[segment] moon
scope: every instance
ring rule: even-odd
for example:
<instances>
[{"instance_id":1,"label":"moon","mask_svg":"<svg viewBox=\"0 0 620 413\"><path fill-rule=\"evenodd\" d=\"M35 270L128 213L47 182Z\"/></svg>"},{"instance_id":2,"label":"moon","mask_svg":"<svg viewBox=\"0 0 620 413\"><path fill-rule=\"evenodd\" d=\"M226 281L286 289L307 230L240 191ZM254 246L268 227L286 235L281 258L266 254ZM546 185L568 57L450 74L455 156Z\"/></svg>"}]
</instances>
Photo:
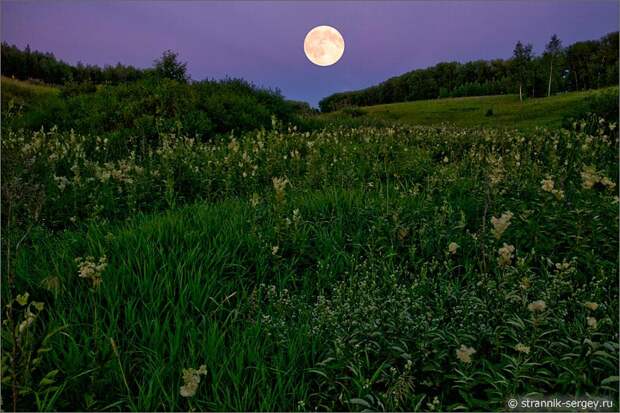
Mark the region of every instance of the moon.
<instances>
[{"instance_id":1,"label":"moon","mask_svg":"<svg viewBox=\"0 0 620 413\"><path fill-rule=\"evenodd\" d=\"M304 41L304 51L307 58L313 63L319 66L329 66L335 64L343 55L345 46L344 39L338 30L330 26L324 25L315 27L308 32Z\"/></svg>"}]
</instances>

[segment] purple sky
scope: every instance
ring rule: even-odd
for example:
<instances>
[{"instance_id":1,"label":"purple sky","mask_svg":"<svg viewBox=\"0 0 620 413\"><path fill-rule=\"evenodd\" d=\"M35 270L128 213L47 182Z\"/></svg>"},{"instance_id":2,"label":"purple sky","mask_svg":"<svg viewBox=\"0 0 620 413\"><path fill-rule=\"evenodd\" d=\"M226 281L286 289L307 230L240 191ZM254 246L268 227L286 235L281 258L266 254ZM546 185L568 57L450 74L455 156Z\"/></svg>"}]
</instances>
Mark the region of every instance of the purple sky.
<instances>
[{"instance_id":1,"label":"purple sky","mask_svg":"<svg viewBox=\"0 0 620 413\"><path fill-rule=\"evenodd\" d=\"M80 1L20 2L3 0L2 5L2 40L22 48L29 43L32 49L51 52L68 63L81 62L100 65L122 63L146 68L166 49L174 49L185 62L193 79L241 77L262 86L279 87L287 98L307 101L314 105L323 97L335 92L363 88L410 70L430 66L442 61L463 61L509 57L517 40L533 43L535 52L540 52L552 34L557 33L565 45L581 40L596 39L609 32L618 30L619 1L615 0L565 1L341 1ZM308 62L303 51L304 36L312 27L324 24L335 26L345 38L345 53L335 66L319 67Z\"/></svg>"}]
</instances>

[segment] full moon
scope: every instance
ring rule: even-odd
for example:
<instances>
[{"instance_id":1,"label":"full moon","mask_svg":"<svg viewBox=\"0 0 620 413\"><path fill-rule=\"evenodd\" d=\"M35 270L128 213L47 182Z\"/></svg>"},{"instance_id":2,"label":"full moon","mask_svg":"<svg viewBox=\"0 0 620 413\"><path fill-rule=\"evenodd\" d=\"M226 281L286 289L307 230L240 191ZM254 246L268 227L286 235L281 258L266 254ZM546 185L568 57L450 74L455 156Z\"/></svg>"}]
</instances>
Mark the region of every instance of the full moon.
<instances>
[{"instance_id":1,"label":"full moon","mask_svg":"<svg viewBox=\"0 0 620 413\"><path fill-rule=\"evenodd\" d=\"M329 66L335 64L343 55L345 44L342 36L334 27L324 25L315 27L307 33L304 42L304 51L308 59L313 63L320 66Z\"/></svg>"}]
</instances>

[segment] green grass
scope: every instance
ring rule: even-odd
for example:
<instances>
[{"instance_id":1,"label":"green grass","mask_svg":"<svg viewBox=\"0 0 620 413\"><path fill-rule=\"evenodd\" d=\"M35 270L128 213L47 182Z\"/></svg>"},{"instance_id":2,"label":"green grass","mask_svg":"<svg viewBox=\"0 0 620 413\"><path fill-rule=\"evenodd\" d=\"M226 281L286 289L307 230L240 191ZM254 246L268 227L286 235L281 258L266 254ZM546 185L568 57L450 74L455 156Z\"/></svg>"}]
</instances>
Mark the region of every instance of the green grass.
<instances>
[{"instance_id":1,"label":"green grass","mask_svg":"<svg viewBox=\"0 0 620 413\"><path fill-rule=\"evenodd\" d=\"M13 247L24 237L17 252L12 251L1 295L11 317L2 330L2 400L12 409L12 382L19 391L17 410L113 410L117 411L246 410L504 410L508 397L533 393L608 397L618 402L618 299L617 125L595 121L579 130L516 131L479 128L427 127L332 128L309 133L279 128L205 142L165 135L145 150L68 132L4 131L2 143L3 202L10 207L3 224L3 243ZM193 397L182 397L183 369L208 366ZM497 238L492 218L512 212L508 228ZM461 345L475 349L470 362L457 357ZM497 259L507 244L516 248L503 264ZM529 303L544 300L544 311L529 310ZM273 177L289 179L282 191L273 184ZM80 269L79 257L94 263ZM29 292L28 304L15 294Z\"/></svg>"},{"instance_id":2,"label":"green grass","mask_svg":"<svg viewBox=\"0 0 620 413\"><path fill-rule=\"evenodd\" d=\"M587 105L587 98L603 91L618 90L618 87L603 89L598 91L572 92L546 98L525 99L521 104L518 95L508 95L453 98L409 102L380 105L359 108L364 117L383 121L398 122L413 125L422 125L431 126L443 123L449 123L461 127L501 127L527 129L538 127L559 127L564 117L580 111ZM323 115L328 119L338 118L343 116L341 112ZM490 108L493 112L493 116L485 116Z\"/></svg>"},{"instance_id":3,"label":"green grass","mask_svg":"<svg viewBox=\"0 0 620 413\"><path fill-rule=\"evenodd\" d=\"M0 88L2 103L2 109L6 109L11 101L16 105L27 105L33 102L44 98L50 95L58 94L60 91L58 88L47 85L18 80L2 76L0 80Z\"/></svg>"}]
</instances>

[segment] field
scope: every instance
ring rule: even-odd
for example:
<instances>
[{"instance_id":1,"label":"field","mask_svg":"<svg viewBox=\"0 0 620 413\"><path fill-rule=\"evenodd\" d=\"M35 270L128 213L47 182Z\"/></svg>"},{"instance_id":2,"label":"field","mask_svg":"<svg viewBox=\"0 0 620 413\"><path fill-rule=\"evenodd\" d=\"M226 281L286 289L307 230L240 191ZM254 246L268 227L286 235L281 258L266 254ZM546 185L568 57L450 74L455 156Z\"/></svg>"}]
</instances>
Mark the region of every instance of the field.
<instances>
[{"instance_id":1,"label":"field","mask_svg":"<svg viewBox=\"0 0 620 413\"><path fill-rule=\"evenodd\" d=\"M2 101L2 109L8 108L8 103L12 101L14 105L22 105L34 102L51 94L59 94L59 89L51 86L23 81L2 76L1 79Z\"/></svg>"},{"instance_id":2,"label":"field","mask_svg":"<svg viewBox=\"0 0 620 413\"><path fill-rule=\"evenodd\" d=\"M594 95L611 91L618 88L608 88L603 90L565 93L547 98L536 98L526 99L521 104L518 95L510 95L452 98L388 104L365 107L360 107L354 115L361 116L372 119L415 125L429 126L447 123L462 127L503 127L525 129L533 129L537 127L560 127L565 116L581 111L587 104L587 100ZM325 115L325 117L332 119L343 116L342 111ZM344 115L352 113L345 110ZM491 109L492 114L488 113Z\"/></svg>"},{"instance_id":3,"label":"field","mask_svg":"<svg viewBox=\"0 0 620 413\"><path fill-rule=\"evenodd\" d=\"M4 129L2 143L4 255L9 280L3 284L3 401L19 410L283 410L505 410L508 397L526 394L591 395L618 400L618 267L617 124L592 116L566 129L517 130L443 125L436 127L402 125L351 128L333 124L323 129L302 130L273 121L273 127L241 134L231 133L206 142L165 132L144 148L73 131ZM497 120L515 97L436 101L456 110L442 110L442 120L487 124L492 121L474 115L494 101ZM559 115L528 100L524 124L555 122ZM426 107L424 120L438 119L427 102L388 106L395 108ZM553 98L566 102L581 95Z\"/></svg>"}]
</instances>

